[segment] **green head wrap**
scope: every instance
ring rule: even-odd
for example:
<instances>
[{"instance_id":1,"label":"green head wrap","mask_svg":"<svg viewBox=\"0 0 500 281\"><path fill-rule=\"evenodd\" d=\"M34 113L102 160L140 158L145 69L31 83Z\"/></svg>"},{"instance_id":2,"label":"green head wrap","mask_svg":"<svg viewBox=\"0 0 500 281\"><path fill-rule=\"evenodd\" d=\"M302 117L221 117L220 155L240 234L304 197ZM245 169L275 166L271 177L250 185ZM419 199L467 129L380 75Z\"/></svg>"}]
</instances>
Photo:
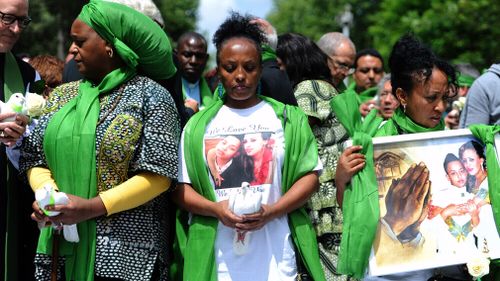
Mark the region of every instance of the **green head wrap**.
<instances>
[{"instance_id":1,"label":"green head wrap","mask_svg":"<svg viewBox=\"0 0 500 281\"><path fill-rule=\"evenodd\" d=\"M168 37L159 25L145 15L127 6L111 2L95 0L91 0L88 4L84 6L78 18L88 25L100 35L105 40L113 46L118 54L129 68L134 69L153 79L166 79L171 77L177 71L172 60L172 49Z\"/></svg>"},{"instance_id":2,"label":"green head wrap","mask_svg":"<svg viewBox=\"0 0 500 281\"><path fill-rule=\"evenodd\" d=\"M460 87L468 87L470 88L475 79L474 77L466 75L459 75L458 78L458 83Z\"/></svg>"}]
</instances>

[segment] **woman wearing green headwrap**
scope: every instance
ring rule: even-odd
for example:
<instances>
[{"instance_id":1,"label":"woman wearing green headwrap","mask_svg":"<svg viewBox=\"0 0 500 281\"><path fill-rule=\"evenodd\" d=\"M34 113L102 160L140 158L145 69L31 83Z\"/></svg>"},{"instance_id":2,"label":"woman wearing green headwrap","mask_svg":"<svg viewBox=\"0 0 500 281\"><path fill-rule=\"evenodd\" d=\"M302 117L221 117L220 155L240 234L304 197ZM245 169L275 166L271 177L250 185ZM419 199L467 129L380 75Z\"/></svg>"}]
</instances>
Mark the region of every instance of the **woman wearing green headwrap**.
<instances>
[{"instance_id":1,"label":"woman wearing green headwrap","mask_svg":"<svg viewBox=\"0 0 500 281\"><path fill-rule=\"evenodd\" d=\"M69 243L61 237L58 244L52 227L42 228L35 263L37 270L35 280L49 280L52 272L51 264L55 261L53 246L59 244L57 273L60 279L80 281L107 278L115 280L165 280L167 275L166 210L166 191L177 174L177 154L180 132L178 114L170 94L153 80L168 79L175 71L171 59L171 49L167 36L156 23L142 14L123 5L99 1L92 1L84 7L72 26L70 34L73 40L70 50L84 79L63 85L55 89L37 128L24 144L20 170L26 172L33 190L49 187L66 193L69 198L68 205L49 205L46 210L60 211L58 216L47 217L35 201L32 218L40 223L50 222L56 225L78 225L79 243Z\"/></svg>"}]
</instances>

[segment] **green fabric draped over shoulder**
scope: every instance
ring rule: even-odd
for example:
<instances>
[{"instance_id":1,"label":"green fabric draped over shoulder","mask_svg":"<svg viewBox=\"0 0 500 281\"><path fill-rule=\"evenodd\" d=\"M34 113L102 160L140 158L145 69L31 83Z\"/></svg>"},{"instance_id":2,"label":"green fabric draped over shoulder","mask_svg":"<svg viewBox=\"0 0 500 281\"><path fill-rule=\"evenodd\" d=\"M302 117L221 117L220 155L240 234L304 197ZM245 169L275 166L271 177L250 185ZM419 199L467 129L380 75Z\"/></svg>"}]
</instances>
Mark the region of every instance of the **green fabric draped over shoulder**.
<instances>
[{"instance_id":1,"label":"green fabric draped over shoulder","mask_svg":"<svg viewBox=\"0 0 500 281\"><path fill-rule=\"evenodd\" d=\"M170 77L175 71L171 58L171 49L168 39L161 29L150 19L132 9L122 5L101 1L92 1L84 6L78 18L88 25L115 48L125 65L110 72L96 85L84 78L80 83L77 97L71 100L56 113L48 123L45 133L43 147L47 162L60 191L88 199L97 196L96 159L96 127L100 112L99 95L111 91L134 77L139 69L143 70L146 75L153 79L164 79ZM71 243L61 240L60 254L66 257L65 267L66 279L78 281L91 281L94 277L94 273L96 234L96 223L93 219L77 223L80 243ZM40 235L37 252L51 255L52 250L52 228L44 228Z\"/></svg>"},{"instance_id":2,"label":"green fabric draped over shoulder","mask_svg":"<svg viewBox=\"0 0 500 281\"><path fill-rule=\"evenodd\" d=\"M365 90L360 93L357 93L355 89L356 89L356 82L355 84L354 82L350 84L345 91L346 92L351 92L356 93L357 103L358 101L358 106L367 101L371 100L376 96L378 88L377 87L373 87Z\"/></svg>"},{"instance_id":3,"label":"green fabric draped over shoulder","mask_svg":"<svg viewBox=\"0 0 500 281\"><path fill-rule=\"evenodd\" d=\"M4 76L4 98L5 98L4 102L8 101L12 94L16 93L22 93L24 96L25 90L23 80L19 66L14 56L11 52L5 53Z\"/></svg>"},{"instance_id":4,"label":"green fabric draped over shoulder","mask_svg":"<svg viewBox=\"0 0 500 281\"><path fill-rule=\"evenodd\" d=\"M176 234L176 242L182 256L183 261L177 260L176 268L178 275L182 270L184 280L217 280L217 272L215 260L214 246L217 233L218 220L212 217L193 215L189 227L186 221L181 220L186 217L179 212L177 217ZM286 192L298 179L314 169L317 164L318 159L316 142L310 128L307 124L307 118L298 108L285 105L267 97L259 96L263 100L272 106L277 116L281 120L285 134L285 156L282 174L282 193ZM203 143L206 127L215 116L223 104L222 98L209 107L193 116L187 124L184 130L184 154L186 165L194 190L209 200L216 201L214 189L210 181L208 171L203 156ZM305 209L301 207L288 215L292 236L306 267L314 280L325 280L319 260L319 255L315 233ZM181 269L182 262L184 262L183 270Z\"/></svg>"},{"instance_id":5,"label":"green fabric draped over shoulder","mask_svg":"<svg viewBox=\"0 0 500 281\"><path fill-rule=\"evenodd\" d=\"M87 24L101 36L108 43L112 44L118 54L129 68L135 69L140 73L154 80L167 79L174 75L176 71L172 57L172 50L170 42L166 34L159 25L145 15L127 6L115 3L104 1L94 0L84 6L78 18Z\"/></svg>"},{"instance_id":6,"label":"green fabric draped over shoulder","mask_svg":"<svg viewBox=\"0 0 500 281\"><path fill-rule=\"evenodd\" d=\"M421 126L417 124L410 118L399 108L395 110L393 115L382 127L376 135L377 136L391 136L403 134L416 133L431 132L436 131L440 131L445 129L444 121L442 118L438 125L433 128L428 128Z\"/></svg>"},{"instance_id":7,"label":"green fabric draped over shoulder","mask_svg":"<svg viewBox=\"0 0 500 281\"><path fill-rule=\"evenodd\" d=\"M500 131L500 125L495 125L491 126L474 124L469 127L469 128L475 137L481 140L486 147L485 149L486 153L486 160L488 175L487 177L488 181L489 195L497 230L500 234L500 171L498 155L495 146L495 137Z\"/></svg>"},{"instance_id":8,"label":"green fabric draped over shoulder","mask_svg":"<svg viewBox=\"0 0 500 281\"><path fill-rule=\"evenodd\" d=\"M337 96L332 99L331 104L332 108L339 120L346 129L353 140L353 145L360 145L363 147L361 152L366 156L366 163L364 168L353 176L350 183L345 188L342 211L344 220L338 267L338 272L359 278L363 277L367 266L372 244L375 237L377 225L379 217L378 190L373 160L373 149L372 136L374 136L382 120L381 118L377 117L377 111L373 110L369 113L363 122L360 114L357 94L353 91L347 91L342 94Z\"/></svg>"}]
</instances>

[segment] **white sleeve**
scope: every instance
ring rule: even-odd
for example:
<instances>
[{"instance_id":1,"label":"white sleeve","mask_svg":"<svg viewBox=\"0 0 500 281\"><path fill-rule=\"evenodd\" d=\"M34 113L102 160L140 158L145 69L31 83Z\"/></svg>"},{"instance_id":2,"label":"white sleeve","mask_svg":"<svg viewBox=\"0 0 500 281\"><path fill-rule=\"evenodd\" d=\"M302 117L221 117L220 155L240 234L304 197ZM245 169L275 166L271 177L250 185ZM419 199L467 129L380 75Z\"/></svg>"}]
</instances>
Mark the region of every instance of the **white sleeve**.
<instances>
[{"instance_id":1,"label":"white sleeve","mask_svg":"<svg viewBox=\"0 0 500 281\"><path fill-rule=\"evenodd\" d=\"M184 156L184 132L183 130L181 137L181 141L180 139L178 158L179 156L178 167L178 182L181 183L186 183L191 184L191 181L189 177L188 173Z\"/></svg>"}]
</instances>

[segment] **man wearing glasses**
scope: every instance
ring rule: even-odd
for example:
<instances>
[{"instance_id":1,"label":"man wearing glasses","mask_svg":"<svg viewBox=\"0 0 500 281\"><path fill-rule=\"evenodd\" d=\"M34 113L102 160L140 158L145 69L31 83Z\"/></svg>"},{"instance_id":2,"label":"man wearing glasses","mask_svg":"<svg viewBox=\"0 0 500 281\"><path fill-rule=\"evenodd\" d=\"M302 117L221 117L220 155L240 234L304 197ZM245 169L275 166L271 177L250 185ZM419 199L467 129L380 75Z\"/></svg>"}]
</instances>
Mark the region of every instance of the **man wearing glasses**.
<instances>
[{"instance_id":1,"label":"man wearing glasses","mask_svg":"<svg viewBox=\"0 0 500 281\"><path fill-rule=\"evenodd\" d=\"M346 87L343 81L348 75L352 74L353 70L352 67L355 59L356 51L355 46L349 38L338 32L331 32L323 35L320 39L317 44L321 49L329 58L328 63L335 86L340 93L344 91Z\"/></svg>"},{"instance_id":2,"label":"man wearing glasses","mask_svg":"<svg viewBox=\"0 0 500 281\"><path fill-rule=\"evenodd\" d=\"M2 275L1 280L29 280L17 274L17 263L28 263L23 265L23 272L26 272L31 280L33 275L33 269L29 267L33 262L32 258L28 262L29 256L34 257L34 249L27 245L25 232L35 231L25 227L34 225L29 218L31 211L31 204L34 200L31 190L22 184L17 177L17 170L8 159L6 149L12 149L19 145L18 141L25 131L28 117L5 112L0 114L0 241L0 263ZM13 55L11 50L23 31L32 20L28 17L28 0L0 0L0 100L5 103L13 93L25 93L28 84L36 80L37 74L29 65ZM26 233L31 239L37 233ZM5 119L14 117L14 121L9 121ZM19 159L10 159L15 163Z\"/></svg>"}]
</instances>

